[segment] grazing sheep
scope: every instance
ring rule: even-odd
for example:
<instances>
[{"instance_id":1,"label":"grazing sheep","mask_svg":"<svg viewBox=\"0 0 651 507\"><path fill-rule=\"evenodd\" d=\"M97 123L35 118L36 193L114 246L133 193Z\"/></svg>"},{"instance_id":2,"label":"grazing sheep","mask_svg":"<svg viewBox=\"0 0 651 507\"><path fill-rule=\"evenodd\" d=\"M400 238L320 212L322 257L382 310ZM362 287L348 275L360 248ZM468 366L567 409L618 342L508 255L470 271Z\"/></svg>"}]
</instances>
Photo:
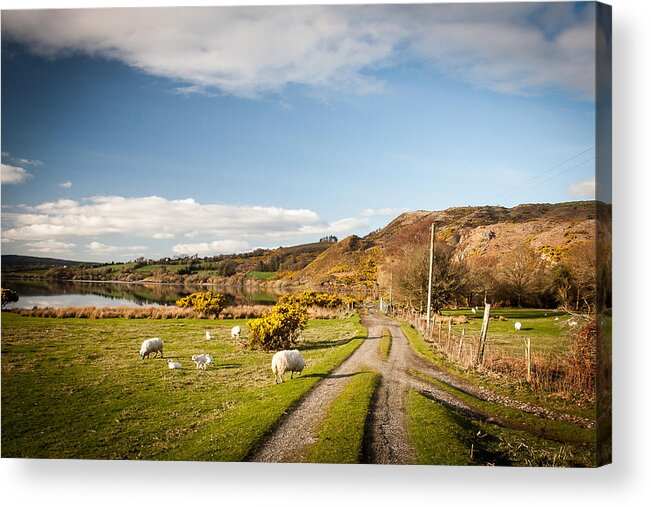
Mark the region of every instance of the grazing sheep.
<instances>
[{"instance_id":1,"label":"grazing sheep","mask_svg":"<svg viewBox=\"0 0 651 507\"><path fill-rule=\"evenodd\" d=\"M516 330L516 331L520 331L522 326L521 322L517 321L519 322L515 322L514 326Z\"/></svg>"},{"instance_id":2,"label":"grazing sheep","mask_svg":"<svg viewBox=\"0 0 651 507\"><path fill-rule=\"evenodd\" d=\"M171 359L170 358L167 362L169 370L170 369L182 369L182 365L180 363L176 362Z\"/></svg>"},{"instance_id":3,"label":"grazing sheep","mask_svg":"<svg viewBox=\"0 0 651 507\"><path fill-rule=\"evenodd\" d=\"M578 322L575 320L572 320L568 321L568 323L570 327L574 327L578 326Z\"/></svg>"},{"instance_id":4,"label":"grazing sheep","mask_svg":"<svg viewBox=\"0 0 651 507\"><path fill-rule=\"evenodd\" d=\"M212 337L209 331L207 330L206 329L206 333L205 335L207 340L211 340L212 338Z\"/></svg>"},{"instance_id":5,"label":"grazing sheep","mask_svg":"<svg viewBox=\"0 0 651 507\"><path fill-rule=\"evenodd\" d=\"M231 331L231 337L234 339L239 339L239 338L241 334L241 328L238 324L238 326L234 326Z\"/></svg>"},{"instance_id":6,"label":"grazing sheep","mask_svg":"<svg viewBox=\"0 0 651 507\"><path fill-rule=\"evenodd\" d=\"M147 359L151 353L154 353L156 357L159 351L162 358L163 356L163 342L161 338L152 338L150 339L144 340L141 346L140 353L142 360L146 355Z\"/></svg>"},{"instance_id":7,"label":"grazing sheep","mask_svg":"<svg viewBox=\"0 0 651 507\"><path fill-rule=\"evenodd\" d=\"M293 373L296 372L300 375L305 367L306 365L305 360L297 349L285 350L277 352L273 357L271 366L275 382L278 383L278 377L280 377L280 381L284 382L283 376L286 371L290 371L291 373L290 378L293 378Z\"/></svg>"},{"instance_id":8,"label":"grazing sheep","mask_svg":"<svg viewBox=\"0 0 651 507\"><path fill-rule=\"evenodd\" d=\"M476 314L477 312L476 308L472 308L471 310L473 314Z\"/></svg>"},{"instance_id":9,"label":"grazing sheep","mask_svg":"<svg viewBox=\"0 0 651 507\"><path fill-rule=\"evenodd\" d=\"M207 365L214 364L213 357L209 354L201 354L197 355L192 355L191 360L196 364L196 368L205 370Z\"/></svg>"}]
</instances>

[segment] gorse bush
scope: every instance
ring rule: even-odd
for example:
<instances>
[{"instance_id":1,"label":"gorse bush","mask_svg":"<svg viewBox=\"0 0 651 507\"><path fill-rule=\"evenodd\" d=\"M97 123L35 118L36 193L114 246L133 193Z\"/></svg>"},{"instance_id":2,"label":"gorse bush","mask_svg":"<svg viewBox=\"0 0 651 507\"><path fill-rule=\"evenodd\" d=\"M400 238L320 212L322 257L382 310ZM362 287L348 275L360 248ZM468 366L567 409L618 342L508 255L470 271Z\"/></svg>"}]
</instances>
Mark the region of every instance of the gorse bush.
<instances>
[{"instance_id":1,"label":"gorse bush","mask_svg":"<svg viewBox=\"0 0 651 507\"><path fill-rule=\"evenodd\" d=\"M338 308L351 304L354 300L348 296L344 297L332 294L318 293L315 291L305 291L297 294L289 294L281 296L278 301L279 304L291 304L296 303L308 307L312 307L314 306L326 308Z\"/></svg>"},{"instance_id":2,"label":"gorse bush","mask_svg":"<svg viewBox=\"0 0 651 507\"><path fill-rule=\"evenodd\" d=\"M176 301L176 305L182 308L191 308L201 316L208 316L217 317L224 307L225 297L220 294L214 294L210 291L206 292L197 292L184 297Z\"/></svg>"},{"instance_id":3,"label":"gorse bush","mask_svg":"<svg viewBox=\"0 0 651 507\"><path fill-rule=\"evenodd\" d=\"M304 305L295 302L287 303L277 303L270 312L261 318L252 320L248 323L249 331L249 345L252 349L275 350L285 349L289 348L296 343L301 331L305 328L308 320L307 309Z\"/></svg>"}]
</instances>

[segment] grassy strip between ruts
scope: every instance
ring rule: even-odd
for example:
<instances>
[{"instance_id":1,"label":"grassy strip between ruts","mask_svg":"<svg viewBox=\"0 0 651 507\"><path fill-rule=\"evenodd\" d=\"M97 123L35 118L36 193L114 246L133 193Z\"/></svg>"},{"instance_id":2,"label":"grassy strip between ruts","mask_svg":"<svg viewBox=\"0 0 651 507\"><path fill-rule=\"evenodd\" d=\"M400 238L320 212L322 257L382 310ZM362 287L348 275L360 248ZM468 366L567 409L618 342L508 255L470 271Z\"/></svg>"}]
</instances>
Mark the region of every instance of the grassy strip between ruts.
<instances>
[{"instance_id":1,"label":"grassy strip between ruts","mask_svg":"<svg viewBox=\"0 0 651 507\"><path fill-rule=\"evenodd\" d=\"M230 337L230 328L235 324L246 325L246 321L205 321L190 319L175 321L116 319L91 320L81 319L64 320L24 317L2 312L2 457L241 461L272 428L282 414L293 406L326 374L348 357L363 341L366 331L357 317L341 320L310 321L297 346L308 363L302 376L279 385L274 384L270 369L271 353L243 350ZM142 339L160 336L165 344L165 359L140 360L138 352ZM202 352L213 354L216 367L197 371L188 358ZM166 364L168 357L181 362L185 368L171 371ZM212 341L204 339L207 327L213 336Z\"/></svg>"},{"instance_id":2,"label":"grassy strip between ruts","mask_svg":"<svg viewBox=\"0 0 651 507\"><path fill-rule=\"evenodd\" d=\"M419 464L448 465L479 465L577 467L593 466L592 454L556 442L552 442L534 437L524 432L507 429L473 419L427 398L414 390L409 392L408 404L410 436L416 452Z\"/></svg>"},{"instance_id":3,"label":"grassy strip between ruts","mask_svg":"<svg viewBox=\"0 0 651 507\"><path fill-rule=\"evenodd\" d=\"M387 360L390 354L391 347L392 343L392 338L391 334L389 330L385 328L382 332L382 335L380 340L379 347L380 355L383 360Z\"/></svg>"},{"instance_id":4,"label":"grassy strip between ruts","mask_svg":"<svg viewBox=\"0 0 651 507\"><path fill-rule=\"evenodd\" d=\"M314 463L333 463L346 464L359 463L362 456L362 449L366 423L369 414L373 396L379 380L380 375L376 372L363 370L355 373L338 397L334 400L317 433L317 440L307 451L307 461Z\"/></svg>"},{"instance_id":5,"label":"grassy strip between ruts","mask_svg":"<svg viewBox=\"0 0 651 507\"><path fill-rule=\"evenodd\" d=\"M407 338L411 347L417 354L451 375L460 377L476 386L488 388L496 393L522 401L541 405L550 409L564 412L582 417L594 419L594 406L578 406L569 400L537 394L530 389L526 383L505 377L492 379L475 371L461 369L446 361L432 350L425 342L416 329L409 325L396 319Z\"/></svg>"}]
</instances>

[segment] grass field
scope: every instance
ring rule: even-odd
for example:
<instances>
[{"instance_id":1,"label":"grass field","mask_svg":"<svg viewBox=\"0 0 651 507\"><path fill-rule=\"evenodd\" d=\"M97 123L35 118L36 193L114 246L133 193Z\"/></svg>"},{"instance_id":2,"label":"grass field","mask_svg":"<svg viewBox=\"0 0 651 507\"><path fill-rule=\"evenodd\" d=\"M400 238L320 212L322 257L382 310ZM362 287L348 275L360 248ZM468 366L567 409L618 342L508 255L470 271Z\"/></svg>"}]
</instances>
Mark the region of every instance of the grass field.
<instances>
[{"instance_id":1,"label":"grass field","mask_svg":"<svg viewBox=\"0 0 651 507\"><path fill-rule=\"evenodd\" d=\"M245 321L210 321L189 319L165 321L120 319L46 319L2 313L2 457L238 461L244 459L273 427L282 413L292 406L325 374L351 354L362 341L366 331L358 319L310 321L298 346L308 363L303 375L283 384L275 385L270 369L271 353L242 350L230 339L230 328L237 324L245 326ZM165 344L165 359L141 360L138 351L143 338L160 336ZM189 356L203 352L213 354L217 366L204 371L195 369ZM166 363L168 357L183 363L183 370L169 370ZM214 340L205 340L205 329L210 330Z\"/></svg>"},{"instance_id":2,"label":"grass field","mask_svg":"<svg viewBox=\"0 0 651 507\"><path fill-rule=\"evenodd\" d=\"M491 316L497 319L489 321L488 334L488 346L515 354L521 354L523 339L527 337L531 338L532 353L555 353L567 351L568 341L566 333L569 328L567 322L571 317L562 311L555 314L553 310L543 309L506 308L491 310ZM442 311L443 315L451 315L455 316L464 315L469 319L468 323L454 326L455 331L460 332L462 327L466 327L466 332L470 335L479 335L481 328L484 310L480 308L474 316L470 309ZM516 332L514 324L519 321L522 325L521 330ZM507 320L498 320L502 317Z\"/></svg>"},{"instance_id":3,"label":"grass field","mask_svg":"<svg viewBox=\"0 0 651 507\"><path fill-rule=\"evenodd\" d=\"M408 403L410 435L420 464L459 465L543 466L587 467L593 465L593 453L587 446L570 446L554 441L541 439L523 431L514 430L475 420L433 401L414 391L410 391Z\"/></svg>"}]
</instances>

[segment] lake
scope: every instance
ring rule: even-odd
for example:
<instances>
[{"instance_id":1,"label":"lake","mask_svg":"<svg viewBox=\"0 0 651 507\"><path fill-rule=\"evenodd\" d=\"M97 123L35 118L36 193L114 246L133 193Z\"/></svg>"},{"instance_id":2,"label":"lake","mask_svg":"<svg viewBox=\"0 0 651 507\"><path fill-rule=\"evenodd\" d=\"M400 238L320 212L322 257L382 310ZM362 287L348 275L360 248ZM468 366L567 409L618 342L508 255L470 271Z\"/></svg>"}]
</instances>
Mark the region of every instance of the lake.
<instances>
[{"instance_id":1,"label":"lake","mask_svg":"<svg viewBox=\"0 0 651 507\"><path fill-rule=\"evenodd\" d=\"M6 278L2 280L2 287L16 291L20 297L18 302L7 305L7 308L18 308L49 307L57 308L74 306L79 307L95 306L101 307L159 305L172 306L180 298L195 292L211 290L226 295L226 305L247 304L258 304L273 305L284 292L244 290L233 287L201 286L193 285L124 283L112 282L88 282L53 280L22 280Z\"/></svg>"}]
</instances>

